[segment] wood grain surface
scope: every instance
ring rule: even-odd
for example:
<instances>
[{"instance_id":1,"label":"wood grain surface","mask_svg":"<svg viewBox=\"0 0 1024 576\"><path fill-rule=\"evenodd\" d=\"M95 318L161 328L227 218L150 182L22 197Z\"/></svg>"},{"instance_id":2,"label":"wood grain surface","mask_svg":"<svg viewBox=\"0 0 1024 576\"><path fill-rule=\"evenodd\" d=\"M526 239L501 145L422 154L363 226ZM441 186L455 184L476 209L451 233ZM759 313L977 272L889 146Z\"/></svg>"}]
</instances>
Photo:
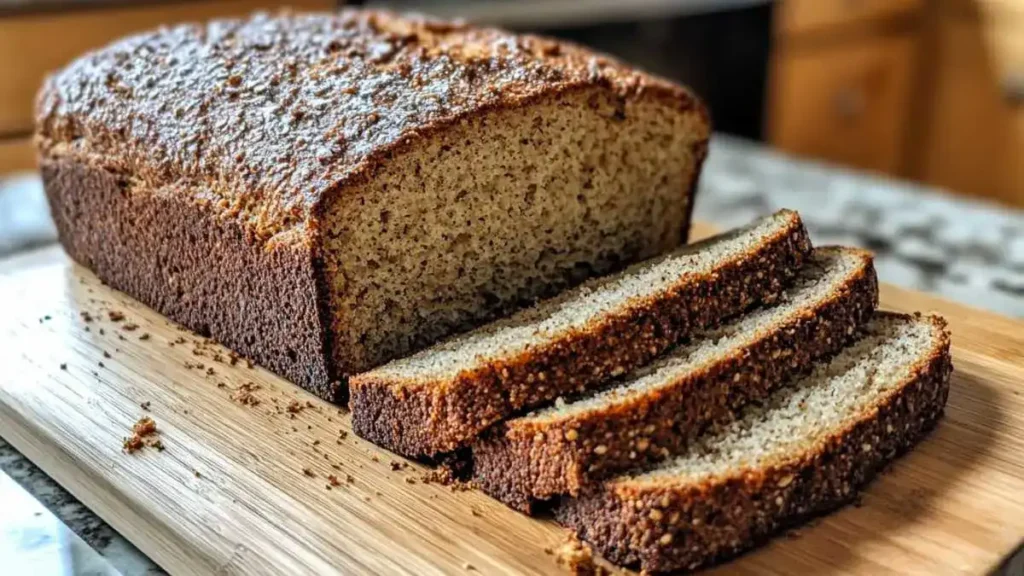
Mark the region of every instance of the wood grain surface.
<instances>
[{"instance_id":1,"label":"wood grain surface","mask_svg":"<svg viewBox=\"0 0 1024 576\"><path fill-rule=\"evenodd\" d=\"M351 435L349 416L262 369L247 367L244 359L231 366L229 352L190 333L124 295L102 285L90 272L68 261L58 247L52 247L0 263L0 434L168 571L177 574L349 573L442 574L559 573L554 555L544 552L564 542L567 532L550 521L526 518L473 491L459 491L422 479L428 469L408 462ZM933 434L869 487L859 506L850 506L719 569L724 573L982 574L1024 538L1024 323L887 286L881 291L884 308L941 312L949 319L953 331L955 373L946 416ZM122 452L122 440L145 414L154 417L165 451L149 447L131 455ZM258 404L244 404L246 383ZM340 484L329 489L331 474Z\"/></svg>"}]
</instances>

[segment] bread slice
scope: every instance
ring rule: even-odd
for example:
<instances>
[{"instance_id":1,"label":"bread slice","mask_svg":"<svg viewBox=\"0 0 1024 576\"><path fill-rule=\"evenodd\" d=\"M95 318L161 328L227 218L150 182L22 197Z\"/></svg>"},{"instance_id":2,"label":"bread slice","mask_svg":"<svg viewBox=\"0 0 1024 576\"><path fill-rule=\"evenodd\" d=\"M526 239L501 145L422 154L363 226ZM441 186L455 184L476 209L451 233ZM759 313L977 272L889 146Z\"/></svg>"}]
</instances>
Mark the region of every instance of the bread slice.
<instances>
[{"instance_id":1,"label":"bread slice","mask_svg":"<svg viewBox=\"0 0 1024 576\"><path fill-rule=\"evenodd\" d=\"M494 426L472 445L476 477L482 489L516 509L529 513L533 502L560 494L576 495L592 481L626 469L655 462L684 449L688 440L710 423L727 421L739 407L751 400L761 400L792 374L808 370L814 362L837 353L872 315L877 304L877 281L870 254L860 250L843 248L817 248L778 304L744 315L719 328L712 329L651 364L616 382L613 386Z\"/></svg>"},{"instance_id":2,"label":"bread slice","mask_svg":"<svg viewBox=\"0 0 1024 576\"><path fill-rule=\"evenodd\" d=\"M535 407L567 393L582 391L644 364L687 335L762 300L774 299L803 263L811 248L804 226L795 211L780 211L729 233L687 246L614 275L597 279L515 315L350 379L353 426L359 435L402 454L428 456L454 450L472 440L487 427L521 409Z\"/></svg>"},{"instance_id":3,"label":"bread slice","mask_svg":"<svg viewBox=\"0 0 1024 576\"><path fill-rule=\"evenodd\" d=\"M649 572L692 569L741 552L788 525L847 503L884 465L918 441L936 422L945 407L952 367L949 351L950 338L943 318L880 313L866 326L867 335L805 378L777 391L761 406L749 407L740 419L700 438L682 455L642 474L616 477L595 492L576 499L567 499L555 512L560 521L578 530L580 536L617 564L639 564Z\"/></svg>"}]
</instances>

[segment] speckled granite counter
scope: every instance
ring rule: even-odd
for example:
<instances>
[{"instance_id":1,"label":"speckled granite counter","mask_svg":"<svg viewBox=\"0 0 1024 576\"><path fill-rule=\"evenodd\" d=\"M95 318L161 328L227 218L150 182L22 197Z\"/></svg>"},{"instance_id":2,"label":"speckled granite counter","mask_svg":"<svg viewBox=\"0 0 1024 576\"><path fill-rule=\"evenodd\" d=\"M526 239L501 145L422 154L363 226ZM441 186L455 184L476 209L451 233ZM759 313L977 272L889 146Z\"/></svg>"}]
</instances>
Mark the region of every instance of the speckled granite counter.
<instances>
[{"instance_id":1,"label":"speckled granite counter","mask_svg":"<svg viewBox=\"0 0 1024 576\"><path fill-rule=\"evenodd\" d=\"M884 281L928 292L1011 316L1024 317L1024 213L956 198L929 189L792 159L767 151L763 147L726 137L715 138L701 184L695 217L727 227L741 224L760 214L784 207L800 210L816 244L839 243L863 246L876 252L878 273ZM0 468L15 479L127 576L161 572L140 552L0 438ZM20 215L7 214L8 222L0 230L17 225L27 230L33 244L52 240L52 228L38 210L25 212L25 206L45 207L37 180L23 181L17 192L0 193L0 223L4 222L3 204L20 207Z\"/></svg>"},{"instance_id":2,"label":"speckled granite counter","mask_svg":"<svg viewBox=\"0 0 1024 576\"><path fill-rule=\"evenodd\" d=\"M728 227L743 224L758 215L783 207L800 211L816 245L839 243L867 248L875 252L877 270L882 281L935 294L956 301L1015 317L1024 317L1024 212L956 197L930 188L814 163L795 160L746 141L720 136L713 142L702 179L696 207L696 218Z\"/></svg>"}]
</instances>

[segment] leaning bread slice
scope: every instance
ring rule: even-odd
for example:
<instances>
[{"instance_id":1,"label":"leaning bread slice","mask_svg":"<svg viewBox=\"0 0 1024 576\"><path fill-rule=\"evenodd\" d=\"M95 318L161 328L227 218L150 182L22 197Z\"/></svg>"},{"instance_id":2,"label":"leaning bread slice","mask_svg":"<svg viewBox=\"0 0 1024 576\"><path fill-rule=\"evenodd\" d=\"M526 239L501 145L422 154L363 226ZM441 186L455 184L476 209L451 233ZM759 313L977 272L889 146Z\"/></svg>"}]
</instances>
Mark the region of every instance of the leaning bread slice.
<instances>
[{"instance_id":1,"label":"leaning bread slice","mask_svg":"<svg viewBox=\"0 0 1024 576\"><path fill-rule=\"evenodd\" d=\"M870 254L853 248L817 248L778 304L748 313L722 326L707 331L648 366L639 369L605 389L495 425L472 444L476 478L483 490L514 508L529 513L534 502L560 494L576 495L589 483L619 471L655 462L683 450L691 437L711 423L727 421L745 402L762 399L791 375L808 370L814 362L837 353L870 318L877 304L877 281Z\"/></svg>"},{"instance_id":2,"label":"leaning bread slice","mask_svg":"<svg viewBox=\"0 0 1024 576\"><path fill-rule=\"evenodd\" d=\"M607 277L597 279L515 315L352 378L350 383L353 424L357 434L402 454L428 456L462 447L486 428L520 409L534 407L567 393L582 391L644 364L697 329L704 328L759 301L774 299L797 271L810 251L810 243L798 213L782 210L729 233L690 245Z\"/></svg>"},{"instance_id":3,"label":"leaning bread slice","mask_svg":"<svg viewBox=\"0 0 1024 576\"><path fill-rule=\"evenodd\" d=\"M741 418L699 438L682 455L644 473L610 479L599 490L576 499L566 499L555 512L558 518L615 563L640 565L649 572L691 569L737 554L784 527L847 502L885 464L910 447L935 424L945 406L952 367L949 352L949 336L942 318L879 313L866 327L866 336L806 377L772 394L762 406L750 406Z\"/></svg>"}]
</instances>

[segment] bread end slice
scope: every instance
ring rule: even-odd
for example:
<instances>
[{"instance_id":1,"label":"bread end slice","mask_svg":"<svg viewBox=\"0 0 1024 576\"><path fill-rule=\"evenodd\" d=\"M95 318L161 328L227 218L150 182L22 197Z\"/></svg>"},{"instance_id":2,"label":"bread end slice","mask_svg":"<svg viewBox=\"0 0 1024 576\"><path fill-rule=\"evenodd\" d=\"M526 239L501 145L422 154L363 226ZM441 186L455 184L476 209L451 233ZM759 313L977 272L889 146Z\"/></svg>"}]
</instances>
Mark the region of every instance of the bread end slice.
<instances>
[{"instance_id":1,"label":"bread end slice","mask_svg":"<svg viewBox=\"0 0 1024 576\"><path fill-rule=\"evenodd\" d=\"M744 403L760 400L793 375L800 374L842 349L871 317L878 302L877 279L870 254L859 249L828 247L816 249L777 304L752 311L704 333L606 389L493 426L472 445L476 480L484 491L522 513L532 513L535 502L563 494L577 495L595 481L617 472L657 462L684 449L688 440L711 423L728 421Z\"/></svg>"},{"instance_id":2,"label":"bread end slice","mask_svg":"<svg viewBox=\"0 0 1024 576\"><path fill-rule=\"evenodd\" d=\"M555 513L560 521L576 529L581 537L615 563L640 566L650 572L697 568L741 553L784 528L847 503L885 465L912 446L937 423L947 399L952 365L949 352L950 338L943 318L881 313L868 325L868 335L805 379L772 395L763 407L749 409L742 419L703 437L686 454L641 475L615 477L593 494L564 501Z\"/></svg>"},{"instance_id":3,"label":"bread end slice","mask_svg":"<svg viewBox=\"0 0 1024 576\"><path fill-rule=\"evenodd\" d=\"M517 411L540 405L564 394L580 392L644 364L686 336L761 301L772 301L800 268L812 248L799 214L785 209L736 230L679 249L616 274L594 280L507 318L350 379L354 431L360 436L399 453L411 456L431 456L465 446L486 428Z\"/></svg>"}]
</instances>

